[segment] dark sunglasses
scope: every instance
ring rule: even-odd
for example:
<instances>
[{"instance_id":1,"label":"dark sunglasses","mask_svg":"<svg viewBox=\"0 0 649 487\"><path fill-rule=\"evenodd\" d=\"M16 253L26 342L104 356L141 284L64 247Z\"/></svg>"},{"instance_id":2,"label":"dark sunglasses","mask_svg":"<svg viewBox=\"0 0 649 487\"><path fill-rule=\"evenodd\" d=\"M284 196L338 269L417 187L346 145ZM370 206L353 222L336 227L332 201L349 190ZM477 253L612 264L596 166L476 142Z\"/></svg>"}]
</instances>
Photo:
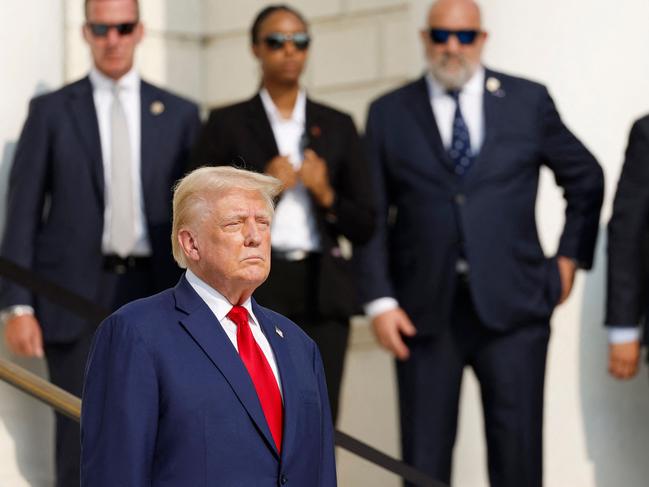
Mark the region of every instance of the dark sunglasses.
<instances>
[{"instance_id":1,"label":"dark sunglasses","mask_svg":"<svg viewBox=\"0 0 649 487\"><path fill-rule=\"evenodd\" d=\"M263 41L270 50L278 50L284 47L285 43L291 40L297 50L306 50L309 46L311 40L309 34L305 32L298 32L293 34L271 33L264 38Z\"/></svg>"},{"instance_id":2,"label":"dark sunglasses","mask_svg":"<svg viewBox=\"0 0 649 487\"><path fill-rule=\"evenodd\" d=\"M93 36L98 37L106 37L108 33L111 28L115 28L117 32L120 36L130 35L134 30L138 23L138 21L134 21L136 22L131 22L116 24L92 23L88 22L87 24Z\"/></svg>"},{"instance_id":3,"label":"dark sunglasses","mask_svg":"<svg viewBox=\"0 0 649 487\"><path fill-rule=\"evenodd\" d=\"M451 30L435 28L431 28L428 32L433 43L438 44L443 44L447 43L451 35L455 35L461 45L466 45L473 44L480 33L480 30Z\"/></svg>"}]
</instances>

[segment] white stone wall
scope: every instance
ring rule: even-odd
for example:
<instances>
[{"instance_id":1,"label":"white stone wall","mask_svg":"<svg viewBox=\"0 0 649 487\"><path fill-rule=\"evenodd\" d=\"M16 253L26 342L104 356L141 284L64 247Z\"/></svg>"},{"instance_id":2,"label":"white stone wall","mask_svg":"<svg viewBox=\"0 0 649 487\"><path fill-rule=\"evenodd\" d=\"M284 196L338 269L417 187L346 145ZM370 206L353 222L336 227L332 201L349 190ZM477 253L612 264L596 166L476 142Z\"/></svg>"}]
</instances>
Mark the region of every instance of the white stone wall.
<instances>
[{"instance_id":1,"label":"white stone wall","mask_svg":"<svg viewBox=\"0 0 649 487\"><path fill-rule=\"evenodd\" d=\"M485 23L490 33L485 58L489 66L548 83L564 120L598 157L607 175L607 193L602 222L607 221L631 121L649 109L649 62L646 57L649 35L646 25L649 7L645 0L625 0L623 9L603 0L484 0ZM619 384L606 376L606 338L601 326L604 302L604 239L600 240L595 271L578 277L573 297L554 316L546 385L545 470L546 486L643 486L649 476L645 445L649 439L649 423L644 421L649 404L646 366L635 381ZM305 82L311 96L351 113L361 129L369 100L419 74L424 66L417 30L422 26L429 0L300 0L292 3L310 19L314 40ZM140 0L147 31L137 62L145 78L199 101L204 107L220 105L250 96L256 89L259 74L249 50L248 27L255 13L268 2L254 0ZM83 20L82 0L2 2L0 18L6 19L0 51L6 75L2 77L3 115L0 124L4 144L0 177L1 214L9 160L32 93L84 75L90 63L79 31ZM391 360L375 345L364 321L356 320L345 376L340 428L389 453L399 454L394 375ZM51 476L51 420L48 411L0 384L0 485L47 485ZM461 418L455 457L455 484L464 487L487 486L479 393L474 376L468 371L462 394ZM563 203L550 174L544 172L537 213L540 231L547 253L553 253L561 227ZM367 486L398 487L397 478L343 451L338 453L340 486L345 487ZM43 372L42 363L23 362Z\"/></svg>"},{"instance_id":2,"label":"white stone wall","mask_svg":"<svg viewBox=\"0 0 649 487\"><path fill-rule=\"evenodd\" d=\"M2 111L0 119L0 228L3 227L8 174L15 147L27 110L29 100L35 95L58 87L63 81L62 5L50 0L24 0L19 2L0 2L0 16L4 26L0 31L0 64L3 68L3 73L0 77L0 92ZM23 487L47 487L52 485L52 460L53 416L50 410L7 384L0 382L0 486ZM32 371L41 375L47 374L43 360L18 360L10 355L0 339L0 358L13 360Z\"/></svg>"}]
</instances>

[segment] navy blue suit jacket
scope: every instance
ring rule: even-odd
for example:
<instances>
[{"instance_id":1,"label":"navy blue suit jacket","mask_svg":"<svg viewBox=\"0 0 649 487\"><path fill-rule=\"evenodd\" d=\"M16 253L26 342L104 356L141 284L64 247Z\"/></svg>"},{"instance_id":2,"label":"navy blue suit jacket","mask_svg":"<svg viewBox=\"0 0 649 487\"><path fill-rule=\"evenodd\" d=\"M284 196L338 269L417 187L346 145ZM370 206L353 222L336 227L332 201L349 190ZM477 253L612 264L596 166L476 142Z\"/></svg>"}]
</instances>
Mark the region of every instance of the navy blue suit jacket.
<instances>
[{"instance_id":1,"label":"navy blue suit jacket","mask_svg":"<svg viewBox=\"0 0 649 487\"><path fill-rule=\"evenodd\" d=\"M560 296L561 287L556 258L545 258L537 234L535 208L540 168L544 165L552 170L566 200L565 223L557 254L575 259L583 269L592 265L603 193L603 173L596 160L564 125L546 88L536 83L487 70L485 79L496 78L500 83L499 90L484 90L485 139L481 151L468 174L461 179L454 175L452 163L443 146L431 106L426 81L422 78L376 100L370 107L366 132L377 195L377 231L371 242L359 252L365 302L384 296L395 297L422 333L435 333L448 325L457 274L455 268L462 240L470 269L470 289L481 319L492 329L507 330L522 324L547 322Z\"/></svg>"},{"instance_id":2,"label":"navy blue suit jacket","mask_svg":"<svg viewBox=\"0 0 649 487\"><path fill-rule=\"evenodd\" d=\"M235 348L209 308L183 277L175 288L126 305L108 318L100 327L94 341L86 372L81 423L82 449L82 486L116 486L269 487L283 484L314 487L336 486L333 433L323 369L316 345L290 320L253 302L253 310L274 352L281 380L284 408L284 428L281 455L277 452L252 382Z\"/></svg>"},{"instance_id":3,"label":"navy blue suit jacket","mask_svg":"<svg viewBox=\"0 0 649 487\"><path fill-rule=\"evenodd\" d=\"M100 302L98 294L102 268L101 244L104 214L104 181L100 137L90 80L86 77L57 91L34 98L31 102L28 116L18 143L10 176L6 224L1 252L3 256L95 302ZM154 284L159 291L173 285L180 274L171 256L170 242L172 185L185 172L189 151L200 126L197 105L142 81L141 86L141 174L146 222L153 255ZM88 324L75 315L56 305L8 282L4 282L0 294L0 308L15 304L27 304L35 307L46 342L67 342L75 339ZM158 114L151 108L154 102L162 103L164 110Z\"/></svg>"}]
</instances>

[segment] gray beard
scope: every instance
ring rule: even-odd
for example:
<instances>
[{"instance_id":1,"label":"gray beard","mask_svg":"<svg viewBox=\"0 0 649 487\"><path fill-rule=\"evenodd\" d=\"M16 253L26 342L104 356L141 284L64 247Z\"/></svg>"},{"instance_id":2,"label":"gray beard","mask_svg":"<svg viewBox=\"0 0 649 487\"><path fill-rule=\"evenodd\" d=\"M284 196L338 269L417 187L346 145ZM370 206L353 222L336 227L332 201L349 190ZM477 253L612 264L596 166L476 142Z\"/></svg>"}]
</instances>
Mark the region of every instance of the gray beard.
<instances>
[{"instance_id":1,"label":"gray beard","mask_svg":"<svg viewBox=\"0 0 649 487\"><path fill-rule=\"evenodd\" d=\"M470 65L467 61L463 60L461 62L461 67L459 70L452 72L448 70L444 64L444 59L436 62L430 62L430 71L433 76L442 86L448 90L454 90L461 89L471 78L476 71L477 66Z\"/></svg>"}]
</instances>

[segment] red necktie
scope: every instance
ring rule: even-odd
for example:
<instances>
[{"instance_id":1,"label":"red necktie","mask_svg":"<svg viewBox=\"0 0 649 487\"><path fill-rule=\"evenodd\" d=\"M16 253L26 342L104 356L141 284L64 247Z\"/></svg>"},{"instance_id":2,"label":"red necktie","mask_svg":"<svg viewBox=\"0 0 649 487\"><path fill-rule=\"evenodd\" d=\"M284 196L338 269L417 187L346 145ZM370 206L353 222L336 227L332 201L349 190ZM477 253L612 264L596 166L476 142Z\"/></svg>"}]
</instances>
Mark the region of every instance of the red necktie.
<instances>
[{"instance_id":1,"label":"red necktie","mask_svg":"<svg viewBox=\"0 0 649 487\"><path fill-rule=\"evenodd\" d=\"M276 444L278 451L281 451L283 420L283 414L282 401L277 381L267 360L252 334L249 324L247 310L241 306L234 306L226 316L237 325L237 344L239 354L251 377L263 410L266 420Z\"/></svg>"}]
</instances>

